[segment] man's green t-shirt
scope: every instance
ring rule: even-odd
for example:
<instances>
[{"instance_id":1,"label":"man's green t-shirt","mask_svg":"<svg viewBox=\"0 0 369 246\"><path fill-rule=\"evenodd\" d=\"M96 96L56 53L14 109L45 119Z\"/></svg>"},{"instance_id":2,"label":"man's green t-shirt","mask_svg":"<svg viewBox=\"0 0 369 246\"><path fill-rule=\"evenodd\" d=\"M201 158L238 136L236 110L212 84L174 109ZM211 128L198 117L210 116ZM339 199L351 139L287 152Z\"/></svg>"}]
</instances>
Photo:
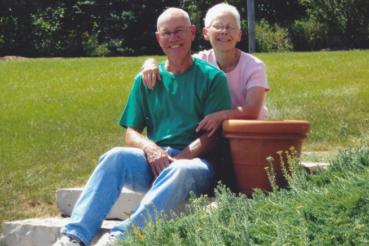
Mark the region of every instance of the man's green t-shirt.
<instances>
[{"instance_id":1,"label":"man's green t-shirt","mask_svg":"<svg viewBox=\"0 0 369 246\"><path fill-rule=\"evenodd\" d=\"M221 71L206 62L193 57L193 64L187 71L181 74L174 74L167 71L164 62L159 64L159 70L162 80L157 82L152 90L148 89L143 83L141 73L136 77L128 99L128 101L120 120L120 125L126 128L132 128L141 132L147 126L147 136L158 145L163 147L168 146L179 149L183 149L200 135L194 131L198 124L206 115L218 111L231 108L231 103L229 91L225 74Z\"/></svg>"}]
</instances>

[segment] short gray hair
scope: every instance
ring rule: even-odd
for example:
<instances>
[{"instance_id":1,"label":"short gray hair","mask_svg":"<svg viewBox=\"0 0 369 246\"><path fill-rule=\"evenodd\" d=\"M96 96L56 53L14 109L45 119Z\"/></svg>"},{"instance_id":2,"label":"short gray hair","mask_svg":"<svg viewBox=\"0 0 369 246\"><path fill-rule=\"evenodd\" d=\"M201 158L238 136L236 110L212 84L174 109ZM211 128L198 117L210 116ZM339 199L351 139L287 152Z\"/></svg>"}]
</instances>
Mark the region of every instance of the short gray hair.
<instances>
[{"instance_id":1,"label":"short gray hair","mask_svg":"<svg viewBox=\"0 0 369 246\"><path fill-rule=\"evenodd\" d=\"M190 18L187 12L182 9L173 7L169 7L171 8L168 8L164 11L160 15L157 20L157 31L159 28L160 22L165 18L171 16L181 16L188 20L188 25L192 25L191 24Z\"/></svg>"},{"instance_id":2,"label":"short gray hair","mask_svg":"<svg viewBox=\"0 0 369 246\"><path fill-rule=\"evenodd\" d=\"M239 29L240 28L241 28L240 20L240 16L239 12L235 6L225 3L220 3L215 5L209 9L208 10L204 19L204 27L209 28L216 17L223 13L229 13L233 15L236 20Z\"/></svg>"}]
</instances>

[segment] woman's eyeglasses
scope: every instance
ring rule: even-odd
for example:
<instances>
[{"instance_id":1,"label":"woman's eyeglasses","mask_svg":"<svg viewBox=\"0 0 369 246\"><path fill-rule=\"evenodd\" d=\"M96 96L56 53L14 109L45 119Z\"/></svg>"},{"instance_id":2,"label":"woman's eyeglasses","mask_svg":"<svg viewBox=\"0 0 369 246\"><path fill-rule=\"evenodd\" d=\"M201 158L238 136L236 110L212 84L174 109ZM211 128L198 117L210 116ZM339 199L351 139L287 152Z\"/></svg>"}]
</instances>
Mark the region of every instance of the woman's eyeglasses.
<instances>
[{"instance_id":1,"label":"woman's eyeglasses","mask_svg":"<svg viewBox=\"0 0 369 246\"><path fill-rule=\"evenodd\" d=\"M210 26L210 28L217 32L225 31L226 32L232 32L239 31L239 28L237 28L232 26L226 25L217 24Z\"/></svg>"}]
</instances>

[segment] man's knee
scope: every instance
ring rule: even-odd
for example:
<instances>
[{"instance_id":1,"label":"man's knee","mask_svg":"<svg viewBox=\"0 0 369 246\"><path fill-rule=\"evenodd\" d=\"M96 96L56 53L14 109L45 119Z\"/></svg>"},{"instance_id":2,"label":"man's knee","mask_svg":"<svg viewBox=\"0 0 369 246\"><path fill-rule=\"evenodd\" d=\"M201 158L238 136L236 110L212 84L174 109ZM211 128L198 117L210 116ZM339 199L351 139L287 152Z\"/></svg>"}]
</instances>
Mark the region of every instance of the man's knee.
<instances>
[{"instance_id":1,"label":"man's knee","mask_svg":"<svg viewBox=\"0 0 369 246\"><path fill-rule=\"evenodd\" d=\"M206 162L198 158L188 160L179 160L174 162L168 167L166 171L173 177L172 182L176 183L182 189L188 191L192 191L197 194L205 193L209 191L210 187L213 183L213 178L214 174L212 170Z\"/></svg>"},{"instance_id":2,"label":"man's knee","mask_svg":"<svg viewBox=\"0 0 369 246\"><path fill-rule=\"evenodd\" d=\"M168 167L169 171L175 173L176 177L182 179L186 180L190 180L197 172L201 172L202 170L206 169L206 166L197 159L193 159L189 160L185 159L187 160L178 160L174 162Z\"/></svg>"},{"instance_id":3,"label":"man's knee","mask_svg":"<svg viewBox=\"0 0 369 246\"><path fill-rule=\"evenodd\" d=\"M103 166L105 170L106 169L118 170L126 168L126 167L132 163L134 159L140 157L138 156L143 155L142 150L134 148L126 147L114 147L101 156L99 160L99 166Z\"/></svg>"}]
</instances>

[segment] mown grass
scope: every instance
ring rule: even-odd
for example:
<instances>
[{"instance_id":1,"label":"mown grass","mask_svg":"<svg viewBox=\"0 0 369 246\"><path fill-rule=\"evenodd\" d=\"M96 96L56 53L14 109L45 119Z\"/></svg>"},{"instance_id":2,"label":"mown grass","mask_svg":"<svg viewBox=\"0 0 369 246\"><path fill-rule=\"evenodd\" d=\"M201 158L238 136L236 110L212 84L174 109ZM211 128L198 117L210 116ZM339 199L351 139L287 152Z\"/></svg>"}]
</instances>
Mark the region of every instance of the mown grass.
<instances>
[{"instance_id":1,"label":"mown grass","mask_svg":"<svg viewBox=\"0 0 369 246\"><path fill-rule=\"evenodd\" d=\"M329 170L320 172L314 175L309 175L301 169L296 169L289 178L289 189L280 190L265 194L260 191L254 194L252 199L241 195L237 196L220 185L217 191L215 200L218 207L206 207L206 197L194 199L190 205L187 213L166 220L159 218L155 224L149 223L142 231L136 230L130 233L127 239L121 242L122 245L241 245L369 245L369 182L369 149L367 145L341 151L332 162Z\"/></svg>"},{"instance_id":2,"label":"mown grass","mask_svg":"<svg viewBox=\"0 0 369 246\"><path fill-rule=\"evenodd\" d=\"M93 169L100 154L114 146L124 145L123 130L118 126L117 121L124 105L132 82L145 57L126 58L43 59L31 59L23 61L0 62L0 198L0 221L17 219L35 216L45 216L57 213L53 194L57 188L83 185ZM364 136L368 136L369 95L368 78L369 51L257 54L266 62L269 79L272 89L268 96L268 104L271 119L308 119L312 124L311 133L304 146L304 150L335 150L341 147L356 145Z\"/></svg>"},{"instance_id":3,"label":"mown grass","mask_svg":"<svg viewBox=\"0 0 369 246\"><path fill-rule=\"evenodd\" d=\"M332 147L345 146L356 144L358 139L368 134L369 116L369 71L368 67L369 61L369 51L353 51L350 52L293 53L265 54L260 55L267 65L267 71L272 90L268 98L268 102L271 118L292 119L308 119L312 126L309 138L306 143L309 148L317 150L331 149Z\"/></svg>"},{"instance_id":4,"label":"mown grass","mask_svg":"<svg viewBox=\"0 0 369 246\"><path fill-rule=\"evenodd\" d=\"M34 59L25 61L0 63L1 117L1 127L0 132L1 138L0 219L4 220L55 213L54 198L54 191L59 187L69 187L75 185L82 185L95 165L99 155L110 148L117 145L124 145L123 131L116 123L130 89L131 83L144 58L111 58L109 59Z\"/></svg>"}]
</instances>

